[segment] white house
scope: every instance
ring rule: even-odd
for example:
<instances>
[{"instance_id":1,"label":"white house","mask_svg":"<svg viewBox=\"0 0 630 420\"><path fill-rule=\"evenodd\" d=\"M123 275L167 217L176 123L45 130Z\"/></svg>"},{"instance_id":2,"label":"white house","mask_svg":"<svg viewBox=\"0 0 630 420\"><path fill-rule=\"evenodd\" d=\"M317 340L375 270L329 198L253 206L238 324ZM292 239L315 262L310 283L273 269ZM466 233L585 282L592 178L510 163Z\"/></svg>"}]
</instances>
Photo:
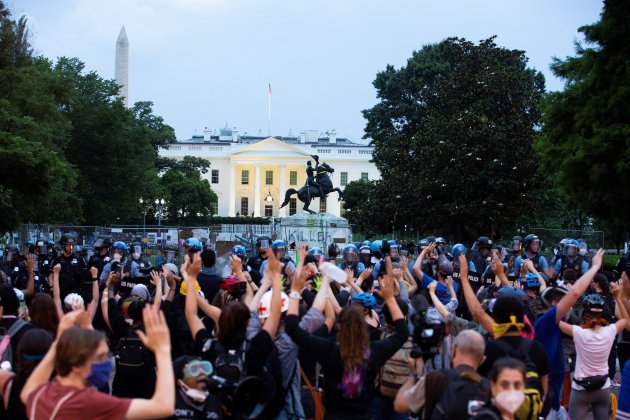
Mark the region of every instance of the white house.
<instances>
[{"instance_id":1,"label":"white house","mask_svg":"<svg viewBox=\"0 0 630 420\"><path fill-rule=\"evenodd\" d=\"M168 148L159 150L162 157L180 159L188 155L207 159L211 162L210 171L204 175L209 181L218 198L215 214L223 216L249 215L282 217L301 212L303 205L294 196L289 205L282 209L278 208L284 200L285 191L289 188L299 189L306 184L306 164L311 155L318 155L320 163L326 162L335 170L331 177L334 186L343 189L350 181L362 179L371 180L380 178L380 174L371 160L374 148L337 137L335 132L327 133L327 137L320 137L316 130L303 131L299 137L267 137L239 135L237 130L225 128L216 136L206 129L203 135L194 135L191 139L179 141ZM322 211L342 217L341 204L333 191L325 200L315 199L311 204L311 210Z\"/></svg>"}]
</instances>

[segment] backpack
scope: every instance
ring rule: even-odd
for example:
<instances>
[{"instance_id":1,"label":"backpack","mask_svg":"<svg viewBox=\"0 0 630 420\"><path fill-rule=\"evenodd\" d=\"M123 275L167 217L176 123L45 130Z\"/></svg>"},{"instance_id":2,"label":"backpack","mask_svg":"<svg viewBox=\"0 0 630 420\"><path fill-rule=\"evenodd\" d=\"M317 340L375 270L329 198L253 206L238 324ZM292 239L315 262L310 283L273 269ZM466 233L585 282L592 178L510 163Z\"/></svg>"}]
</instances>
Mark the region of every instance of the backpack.
<instances>
[{"instance_id":1,"label":"backpack","mask_svg":"<svg viewBox=\"0 0 630 420\"><path fill-rule=\"evenodd\" d=\"M409 373L409 358L411 350L413 346L410 336L400 349L398 349L394 355L383 364L375 380L376 389L381 396L389 398L395 398L397 393L400 388L407 380ZM393 334L395 332L384 331L380 338L384 339Z\"/></svg>"},{"instance_id":2,"label":"backpack","mask_svg":"<svg viewBox=\"0 0 630 420\"><path fill-rule=\"evenodd\" d=\"M4 334L0 335L0 362L9 362L13 368L13 356L11 343L11 339L24 327L29 323L19 318L17 318L10 328L4 332Z\"/></svg>"},{"instance_id":3,"label":"backpack","mask_svg":"<svg viewBox=\"0 0 630 420\"><path fill-rule=\"evenodd\" d=\"M485 403L489 394L489 383L487 379L482 377L474 371L466 372L461 373L454 369L446 369L442 371L447 380L447 387L435 406L430 416L430 420L465 419L476 414Z\"/></svg>"},{"instance_id":4,"label":"backpack","mask_svg":"<svg viewBox=\"0 0 630 420\"><path fill-rule=\"evenodd\" d=\"M142 342L133 329L130 328L127 335L120 338L117 344L115 352L116 366L116 373L128 378L141 378L145 376L147 371L153 368L151 361L151 352L145 348Z\"/></svg>"},{"instance_id":5,"label":"backpack","mask_svg":"<svg viewBox=\"0 0 630 420\"><path fill-rule=\"evenodd\" d=\"M515 349L505 341L500 339L494 341L504 353L507 356L515 358L524 362L526 367L525 397L524 401L515 414L517 420L526 420L537 419L542 414L543 403L542 399L543 391L541 382L536 367L529 354L533 341L522 338L519 346Z\"/></svg>"},{"instance_id":6,"label":"backpack","mask_svg":"<svg viewBox=\"0 0 630 420\"><path fill-rule=\"evenodd\" d=\"M292 384L296 369L295 366L286 388L282 388L282 378L280 366L275 344L262 367L261 378L265 384L267 392L267 400L264 412L264 418L274 419L284 407L287 393ZM246 362L246 354L250 347L250 340L244 340L242 345L237 350L226 350L224 346L217 340L213 340L213 344L216 355L215 364L214 362L215 375L219 376L233 382L237 382L248 376Z\"/></svg>"}]
</instances>

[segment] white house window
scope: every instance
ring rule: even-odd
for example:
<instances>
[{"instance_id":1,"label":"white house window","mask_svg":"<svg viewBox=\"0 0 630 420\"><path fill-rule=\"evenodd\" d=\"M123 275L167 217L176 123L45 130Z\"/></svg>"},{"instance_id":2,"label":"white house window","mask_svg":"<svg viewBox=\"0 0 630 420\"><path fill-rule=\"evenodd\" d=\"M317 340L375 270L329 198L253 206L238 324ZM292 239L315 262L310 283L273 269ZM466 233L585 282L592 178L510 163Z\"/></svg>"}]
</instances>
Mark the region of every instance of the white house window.
<instances>
[{"instance_id":1,"label":"white house window","mask_svg":"<svg viewBox=\"0 0 630 420\"><path fill-rule=\"evenodd\" d=\"M181 146L170 146L169 150L170 148L170 150L177 151L181 150Z\"/></svg>"},{"instance_id":2,"label":"white house window","mask_svg":"<svg viewBox=\"0 0 630 420\"><path fill-rule=\"evenodd\" d=\"M331 153L331 149L317 149L318 154L329 154Z\"/></svg>"},{"instance_id":3,"label":"white house window","mask_svg":"<svg viewBox=\"0 0 630 420\"><path fill-rule=\"evenodd\" d=\"M348 183L348 173L346 172L341 172L340 175L340 182L341 186L346 186Z\"/></svg>"},{"instance_id":4,"label":"white house window","mask_svg":"<svg viewBox=\"0 0 630 420\"><path fill-rule=\"evenodd\" d=\"M323 213L327 211L327 203L325 198L320 198L320 209L319 211Z\"/></svg>"},{"instance_id":5,"label":"white house window","mask_svg":"<svg viewBox=\"0 0 630 420\"><path fill-rule=\"evenodd\" d=\"M293 215L297 213L297 202L296 198L292 198L290 199L289 208L289 215Z\"/></svg>"},{"instance_id":6,"label":"white house window","mask_svg":"<svg viewBox=\"0 0 630 420\"><path fill-rule=\"evenodd\" d=\"M362 172L361 175L361 181L368 181L368 173L366 172Z\"/></svg>"},{"instance_id":7,"label":"white house window","mask_svg":"<svg viewBox=\"0 0 630 420\"><path fill-rule=\"evenodd\" d=\"M218 146L209 146L208 149L210 151L222 151L223 149L222 147Z\"/></svg>"},{"instance_id":8,"label":"white house window","mask_svg":"<svg viewBox=\"0 0 630 420\"><path fill-rule=\"evenodd\" d=\"M218 184L219 182L219 170L217 170L213 169L211 172L211 182L214 184Z\"/></svg>"},{"instance_id":9,"label":"white house window","mask_svg":"<svg viewBox=\"0 0 630 420\"><path fill-rule=\"evenodd\" d=\"M249 170L242 170L241 183L243 185L248 185L249 183Z\"/></svg>"},{"instance_id":10,"label":"white house window","mask_svg":"<svg viewBox=\"0 0 630 420\"><path fill-rule=\"evenodd\" d=\"M200 146L189 146L189 150L192 151L201 151L202 149L202 147Z\"/></svg>"},{"instance_id":11,"label":"white house window","mask_svg":"<svg viewBox=\"0 0 630 420\"><path fill-rule=\"evenodd\" d=\"M337 152L339 154L351 154L352 151L348 149L338 149Z\"/></svg>"},{"instance_id":12,"label":"white house window","mask_svg":"<svg viewBox=\"0 0 630 420\"><path fill-rule=\"evenodd\" d=\"M372 151L370 150L359 150L360 151L357 153L367 155L372 155Z\"/></svg>"},{"instance_id":13,"label":"white house window","mask_svg":"<svg viewBox=\"0 0 630 420\"><path fill-rule=\"evenodd\" d=\"M248 197L241 197L241 215L246 216L248 215Z\"/></svg>"},{"instance_id":14,"label":"white house window","mask_svg":"<svg viewBox=\"0 0 630 420\"><path fill-rule=\"evenodd\" d=\"M291 186L297 185L297 171L290 171L289 176L289 182Z\"/></svg>"},{"instance_id":15,"label":"white house window","mask_svg":"<svg viewBox=\"0 0 630 420\"><path fill-rule=\"evenodd\" d=\"M264 213L265 217L269 217L273 216L273 206L271 205L265 205L264 209Z\"/></svg>"},{"instance_id":16,"label":"white house window","mask_svg":"<svg viewBox=\"0 0 630 420\"><path fill-rule=\"evenodd\" d=\"M273 185L273 171L269 170L266 171L265 184L268 185Z\"/></svg>"}]
</instances>

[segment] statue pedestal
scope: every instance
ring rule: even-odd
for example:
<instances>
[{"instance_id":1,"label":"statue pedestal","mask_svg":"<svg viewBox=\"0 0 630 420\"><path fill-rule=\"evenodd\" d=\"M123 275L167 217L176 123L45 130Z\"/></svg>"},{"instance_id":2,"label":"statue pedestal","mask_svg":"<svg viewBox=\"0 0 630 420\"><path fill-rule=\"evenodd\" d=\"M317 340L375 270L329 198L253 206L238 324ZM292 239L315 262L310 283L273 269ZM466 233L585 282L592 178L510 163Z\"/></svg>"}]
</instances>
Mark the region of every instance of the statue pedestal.
<instances>
[{"instance_id":1,"label":"statue pedestal","mask_svg":"<svg viewBox=\"0 0 630 420\"><path fill-rule=\"evenodd\" d=\"M281 218L278 227L278 237L283 240L289 245L295 241L296 246L302 242L307 244L309 248L316 247L320 247L325 253L328 246L332 243L336 243L343 244L352 242L352 236L351 227L347 219L343 218L327 213L310 214L305 212L291 216Z\"/></svg>"}]
</instances>

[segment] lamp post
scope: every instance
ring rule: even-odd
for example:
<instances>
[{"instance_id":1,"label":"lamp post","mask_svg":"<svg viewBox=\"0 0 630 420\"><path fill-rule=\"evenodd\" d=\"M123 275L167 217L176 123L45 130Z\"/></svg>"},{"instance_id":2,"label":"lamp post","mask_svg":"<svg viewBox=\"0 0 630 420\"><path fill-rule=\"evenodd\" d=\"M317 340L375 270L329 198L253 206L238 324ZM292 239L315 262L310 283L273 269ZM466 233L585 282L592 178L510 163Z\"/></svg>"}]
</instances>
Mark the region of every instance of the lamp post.
<instances>
[{"instance_id":1,"label":"lamp post","mask_svg":"<svg viewBox=\"0 0 630 420\"><path fill-rule=\"evenodd\" d=\"M158 236L161 240L161 217L163 209L165 204L165 200L163 198L161 199L155 199L155 201L154 201L157 214L158 214Z\"/></svg>"},{"instance_id":2,"label":"lamp post","mask_svg":"<svg viewBox=\"0 0 630 420\"><path fill-rule=\"evenodd\" d=\"M146 201L141 197L139 198L139 202L143 207L143 240L146 236L146 217L149 206L150 208L148 201ZM148 205L143 205L146 203Z\"/></svg>"}]
</instances>

